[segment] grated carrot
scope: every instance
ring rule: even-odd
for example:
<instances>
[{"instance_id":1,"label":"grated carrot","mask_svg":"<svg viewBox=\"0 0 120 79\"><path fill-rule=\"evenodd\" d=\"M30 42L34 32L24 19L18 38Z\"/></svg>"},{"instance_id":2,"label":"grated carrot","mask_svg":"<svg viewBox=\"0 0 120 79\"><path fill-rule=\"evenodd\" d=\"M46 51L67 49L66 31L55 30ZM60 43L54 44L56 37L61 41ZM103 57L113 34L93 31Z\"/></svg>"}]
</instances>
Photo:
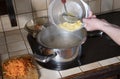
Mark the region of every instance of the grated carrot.
<instances>
[{"instance_id":1,"label":"grated carrot","mask_svg":"<svg viewBox=\"0 0 120 79\"><path fill-rule=\"evenodd\" d=\"M5 74L8 78L9 77L13 79L18 79L16 78L21 76L22 77L26 76L28 69L29 68L33 68L34 67L32 62L30 58L30 57L25 58L27 57L20 57L18 58L11 59L6 62L3 64L3 68L5 72Z\"/></svg>"}]
</instances>

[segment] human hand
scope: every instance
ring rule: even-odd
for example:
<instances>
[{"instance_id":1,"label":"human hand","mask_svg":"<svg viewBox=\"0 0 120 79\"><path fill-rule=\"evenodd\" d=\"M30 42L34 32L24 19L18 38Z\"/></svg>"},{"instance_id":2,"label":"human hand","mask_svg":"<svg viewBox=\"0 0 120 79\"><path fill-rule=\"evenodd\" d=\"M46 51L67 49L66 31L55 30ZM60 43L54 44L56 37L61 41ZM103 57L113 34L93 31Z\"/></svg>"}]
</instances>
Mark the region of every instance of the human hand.
<instances>
[{"instance_id":1,"label":"human hand","mask_svg":"<svg viewBox=\"0 0 120 79\"><path fill-rule=\"evenodd\" d=\"M91 19L87 18L89 19L83 19L83 22L86 24L85 27L87 30L88 31L101 30L105 28L103 27L109 23L107 21L95 18L89 18Z\"/></svg>"},{"instance_id":2,"label":"human hand","mask_svg":"<svg viewBox=\"0 0 120 79\"><path fill-rule=\"evenodd\" d=\"M85 23L85 27L87 30L88 31L100 30L104 29L104 26L109 24L106 20L102 19L97 19L95 15L94 16L90 10L89 17L88 18L84 18L83 21Z\"/></svg>"}]
</instances>

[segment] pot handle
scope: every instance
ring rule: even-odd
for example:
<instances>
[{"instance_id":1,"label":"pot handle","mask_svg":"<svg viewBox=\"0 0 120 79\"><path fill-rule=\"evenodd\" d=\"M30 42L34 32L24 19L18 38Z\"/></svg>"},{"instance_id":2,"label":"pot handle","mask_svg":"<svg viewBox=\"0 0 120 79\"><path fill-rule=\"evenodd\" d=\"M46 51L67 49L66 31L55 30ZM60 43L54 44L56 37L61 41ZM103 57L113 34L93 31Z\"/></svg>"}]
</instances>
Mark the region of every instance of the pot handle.
<instances>
[{"instance_id":1,"label":"pot handle","mask_svg":"<svg viewBox=\"0 0 120 79\"><path fill-rule=\"evenodd\" d=\"M47 63L48 62L58 54L56 53L52 54L47 56L45 56L34 54L35 60L36 60L43 63Z\"/></svg>"},{"instance_id":2,"label":"pot handle","mask_svg":"<svg viewBox=\"0 0 120 79\"><path fill-rule=\"evenodd\" d=\"M105 32L99 31L91 31L93 32L88 32L87 35L89 37L102 37L104 33Z\"/></svg>"}]
</instances>

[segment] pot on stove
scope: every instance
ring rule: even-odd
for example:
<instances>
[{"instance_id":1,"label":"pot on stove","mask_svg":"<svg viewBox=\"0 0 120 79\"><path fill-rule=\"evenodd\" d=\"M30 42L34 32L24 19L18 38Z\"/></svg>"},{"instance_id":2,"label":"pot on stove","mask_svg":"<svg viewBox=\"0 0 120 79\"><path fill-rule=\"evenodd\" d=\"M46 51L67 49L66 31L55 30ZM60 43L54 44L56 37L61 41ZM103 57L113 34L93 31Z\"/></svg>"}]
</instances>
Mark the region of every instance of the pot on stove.
<instances>
[{"instance_id":1,"label":"pot on stove","mask_svg":"<svg viewBox=\"0 0 120 79\"><path fill-rule=\"evenodd\" d=\"M57 0L53 0L48 9L49 20L50 22L48 26L44 29L43 29L37 34L36 38L38 43L41 45L40 50L40 55L36 54L35 55L35 59L41 62L47 62L51 61L60 62L69 62L73 60L78 56L79 52L79 50L81 50L80 46L86 41L86 39L87 33L85 28L84 27L84 23L81 24L79 29L75 30L71 32L72 31L67 31L59 26L59 24L63 23L68 21L69 20L65 20L64 16L62 17L61 15L65 12L64 10L64 6L61 2L61 0L55 1ZM77 15L79 21L80 19L82 23L82 18L87 17L88 17L89 8L85 2L82 1L84 0L67 0L66 3L68 11L69 12L75 15ZM71 5L74 6L75 11L73 13L73 7L71 7ZM78 9L75 9L76 8Z\"/></svg>"},{"instance_id":2,"label":"pot on stove","mask_svg":"<svg viewBox=\"0 0 120 79\"><path fill-rule=\"evenodd\" d=\"M45 63L52 61L59 63L64 63L72 61L76 58L78 57L76 56L79 56L81 52L81 48L82 47L78 46L72 48L66 49L56 49L46 48L42 46L40 46L39 49L40 53L38 54L34 53L34 56L36 60L40 62Z\"/></svg>"},{"instance_id":3,"label":"pot on stove","mask_svg":"<svg viewBox=\"0 0 120 79\"><path fill-rule=\"evenodd\" d=\"M89 15L89 10L90 10L88 5L82 0L65 0L67 2L65 3L68 14L71 14L76 15L76 16L78 19L74 21L73 17L71 16L63 16L63 15L66 11L65 12L65 8L62 2L63 0L53 0L49 6L48 11L49 20L50 24L47 28L43 29L42 31L37 34L37 39L38 43L45 47L49 48L60 49L67 49L83 44L85 42L87 34L85 27L84 29L85 24L83 22L82 24L82 19L86 17L86 19ZM69 25L67 25L73 28L75 27L71 26L70 25L78 26L78 28L74 30L70 31L66 30L63 28L61 28L61 24L62 25L67 22ZM68 26L67 30L69 28ZM67 20L69 19L70 21ZM64 27L66 27L65 25ZM77 24L79 25L76 25Z\"/></svg>"},{"instance_id":4,"label":"pot on stove","mask_svg":"<svg viewBox=\"0 0 120 79\"><path fill-rule=\"evenodd\" d=\"M39 32L36 37L37 41L41 46L39 48L40 54L34 54L36 60L40 62L45 63L52 61L59 63L63 63L70 62L77 58L81 52L80 53L81 49L81 44L85 42L87 33L86 32L85 28L81 28L80 30L73 32L69 32L62 30L64 29L58 28L52 24L51 24L44 29Z\"/></svg>"},{"instance_id":5,"label":"pot on stove","mask_svg":"<svg viewBox=\"0 0 120 79\"><path fill-rule=\"evenodd\" d=\"M58 49L68 49L79 45L83 44L86 40L87 33L85 28L83 26L82 28L78 30L73 32L67 31L59 27L54 26L56 25L50 24L51 25L47 26L48 27L44 29L39 32L36 37L38 43L43 46L47 48Z\"/></svg>"},{"instance_id":6,"label":"pot on stove","mask_svg":"<svg viewBox=\"0 0 120 79\"><path fill-rule=\"evenodd\" d=\"M56 13L60 13L57 11L56 10L58 10L56 6L56 9L54 10L57 12L55 12L53 11L52 11L54 7L52 4L57 2L59 6L59 2L58 2L55 0L54 0L50 6L53 6L47 10L49 10L48 13L50 22L48 21L47 21L49 25L44 25L43 23L43 27L44 26L42 30L38 31L38 32L35 37L37 38L35 38L40 45L39 48L39 53L34 52L34 56L36 60L37 61L45 65L49 64L48 63L52 66L58 65L56 66L58 67L62 66L63 62L66 66L66 63L70 63L67 65L71 65L72 63L70 62L74 62L74 60L78 58L81 54L81 46L86 40L87 33L85 27L84 29L84 25L82 22L81 28L80 28L76 30L71 32L72 31L66 31L66 30L59 27L59 25L64 18L62 19L56 18L61 16L57 15L56 17ZM84 11L83 8L85 7L82 7L78 6L81 8L80 11L83 10L82 14L78 16L80 21L83 17L87 17L88 15L88 6ZM79 1L77 0L77 2L74 2L74 0L69 0L67 4L69 4L69 2L76 5ZM60 10L61 8L64 12L63 4L61 4L62 9L61 7ZM80 4L77 5L82 5L82 3L81 1ZM55 15L52 16L52 13L54 13ZM83 3L83 4L87 5L84 3ZM34 18L33 21L35 21ZM63 21L66 22L66 20Z\"/></svg>"}]
</instances>

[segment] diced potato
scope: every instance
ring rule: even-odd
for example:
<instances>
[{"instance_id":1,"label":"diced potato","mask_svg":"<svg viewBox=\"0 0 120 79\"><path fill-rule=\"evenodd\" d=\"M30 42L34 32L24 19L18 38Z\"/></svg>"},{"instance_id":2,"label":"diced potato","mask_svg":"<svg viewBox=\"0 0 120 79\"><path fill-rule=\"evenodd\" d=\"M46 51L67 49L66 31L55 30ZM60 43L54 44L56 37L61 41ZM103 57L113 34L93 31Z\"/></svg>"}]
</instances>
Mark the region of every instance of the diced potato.
<instances>
[{"instance_id":1,"label":"diced potato","mask_svg":"<svg viewBox=\"0 0 120 79\"><path fill-rule=\"evenodd\" d=\"M74 23L71 23L65 22L59 25L62 29L69 31L74 31L82 27L82 22L79 20Z\"/></svg>"}]
</instances>

